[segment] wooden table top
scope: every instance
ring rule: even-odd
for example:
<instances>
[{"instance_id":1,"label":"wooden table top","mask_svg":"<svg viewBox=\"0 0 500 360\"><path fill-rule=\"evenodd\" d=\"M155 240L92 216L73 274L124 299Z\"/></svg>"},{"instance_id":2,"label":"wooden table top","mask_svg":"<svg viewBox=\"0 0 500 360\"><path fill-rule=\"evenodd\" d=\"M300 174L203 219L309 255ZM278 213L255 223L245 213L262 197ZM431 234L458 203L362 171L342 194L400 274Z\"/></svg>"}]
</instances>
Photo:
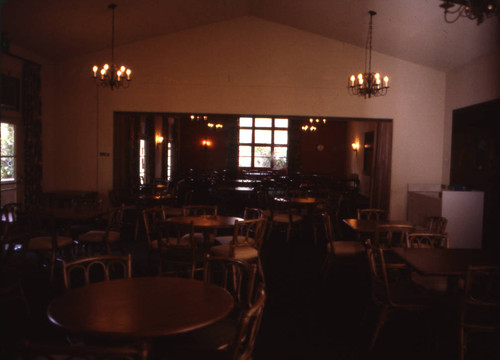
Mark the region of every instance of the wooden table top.
<instances>
[{"instance_id":1,"label":"wooden table top","mask_svg":"<svg viewBox=\"0 0 500 360\"><path fill-rule=\"evenodd\" d=\"M397 224L412 225L410 222L398 220L381 220L377 221L373 220L357 219L345 219L342 221L352 229L357 232L364 233L375 233L377 225L395 225Z\"/></svg>"},{"instance_id":2,"label":"wooden table top","mask_svg":"<svg viewBox=\"0 0 500 360\"><path fill-rule=\"evenodd\" d=\"M391 250L399 256L410 266L420 273L426 275L463 276L467 269L468 265L489 265L497 263L491 254L485 251L478 249L437 249L415 248L392 248Z\"/></svg>"},{"instance_id":3,"label":"wooden table top","mask_svg":"<svg viewBox=\"0 0 500 360\"><path fill-rule=\"evenodd\" d=\"M323 201L323 199L321 199L313 197L275 197L274 200L278 202L289 202L297 204L308 205L313 205L319 203Z\"/></svg>"},{"instance_id":4,"label":"wooden table top","mask_svg":"<svg viewBox=\"0 0 500 360\"><path fill-rule=\"evenodd\" d=\"M243 218L230 216L224 216L203 215L199 216L177 216L171 217L166 219L165 222L170 222L188 225L192 222L194 227L199 228L230 228L234 226L236 220L241 221L245 220Z\"/></svg>"},{"instance_id":5,"label":"wooden table top","mask_svg":"<svg viewBox=\"0 0 500 360\"><path fill-rule=\"evenodd\" d=\"M223 288L197 280L182 278L160 277L135 277L137 278L120 279L96 283L67 291L50 303L47 312L49 319L55 324L69 331L86 334L133 338L150 338L181 333L197 329L215 322L227 316L232 309L234 304L233 297Z\"/></svg>"}]
</instances>

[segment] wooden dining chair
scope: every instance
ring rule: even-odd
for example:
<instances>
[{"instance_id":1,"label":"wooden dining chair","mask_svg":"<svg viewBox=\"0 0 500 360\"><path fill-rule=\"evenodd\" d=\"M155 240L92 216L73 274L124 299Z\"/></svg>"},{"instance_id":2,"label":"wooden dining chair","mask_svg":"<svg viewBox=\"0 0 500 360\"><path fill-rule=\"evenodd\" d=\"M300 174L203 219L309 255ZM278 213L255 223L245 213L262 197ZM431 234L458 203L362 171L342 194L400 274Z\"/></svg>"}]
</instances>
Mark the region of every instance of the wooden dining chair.
<instances>
[{"instance_id":1,"label":"wooden dining chair","mask_svg":"<svg viewBox=\"0 0 500 360\"><path fill-rule=\"evenodd\" d=\"M346 240L342 241L336 240L333 226L330 215L327 211L322 214L322 220L326 242L326 253L322 268L323 277L327 276L332 265L336 260L345 259L353 259L365 253L365 247L360 241L352 240L353 241Z\"/></svg>"},{"instance_id":2,"label":"wooden dining chair","mask_svg":"<svg viewBox=\"0 0 500 360\"><path fill-rule=\"evenodd\" d=\"M211 254L218 256L227 257L256 263L261 271L260 252L264 238L267 222L266 218L261 218L259 219L252 219L235 222L234 230L232 238L229 243L212 246L210 249Z\"/></svg>"},{"instance_id":3,"label":"wooden dining chair","mask_svg":"<svg viewBox=\"0 0 500 360\"><path fill-rule=\"evenodd\" d=\"M482 347L488 347L491 354L499 355L500 333L500 266L474 266L470 265L467 270L465 280L465 286L460 308L460 360L465 360L468 348L474 340ZM488 338L485 336L489 334L493 335Z\"/></svg>"},{"instance_id":4,"label":"wooden dining chair","mask_svg":"<svg viewBox=\"0 0 500 360\"><path fill-rule=\"evenodd\" d=\"M447 218L440 216L430 216L425 219L425 230L430 233L434 233L445 234L448 221Z\"/></svg>"},{"instance_id":5,"label":"wooden dining chair","mask_svg":"<svg viewBox=\"0 0 500 360\"><path fill-rule=\"evenodd\" d=\"M447 234L413 232L415 233L407 233L406 238L407 236L406 246L409 248L449 248L449 238ZM417 284L428 290L440 295L444 295L448 289L448 276L430 275L423 275L415 271L412 271L411 276L412 280Z\"/></svg>"},{"instance_id":6,"label":"wooden dining chair","mask_svg":"<svg viewBox=\"0 0 500 360\"><path fill-rule=\"evenodd\" d=\"M108 281L119 278L132 278L132 267L131 254L126 255L105 255L82 258L71 261L62 261L63 275L63 282L65 289L69 289L85 285L96 282L104 281Z\"/></svg>"},{"instance_id":7,"label":"wooden dining chair","mask_svg":"<svg viewBox=\"0 0 500 360\"><path fill-rule=\"evenodd\" d=\"M411 225L405 224L377 224L373 240L371 242L373 246L380 247L390 248L391 247L406 247L407 235L415 231L415 227Z\"/></svg>"},{"instance_id":8,"label":"wooden dining chair","mask_svg":"<svg viewBox=\"0 0 500 360\"><path fill-rule=\"evenodd\" d=\"M428 309L431 297L428 292L417 286L409 279L409 269L405 264L399 263L390 263L386 261L386 249L368 246L366 251L369 263L371 279L371 295L372 301L379 309L378 320L369 344L370 351L374 348L379 334L389 317L398 312L422 312Z\"/></svg>"},{"instance_id":9,"label":"wooden dining chair","mask_svg":"<svg viewBox=\"0 0 500 360\"><path fill-rule=\"evenodd\" d=\"M301 225L305 217L301 213L301 208L292 204L292 203L288 201L284 201L280 200L273 200L271 204L269 220L269 229L268 234L271 235L275 230L279 230L284 229L286 233L286 242L289 242L291 237L292 231L295 230L299 232L301 231Z\"/></svg>"},{"instance_id":10,"label":"wooden dining chair","mask_svg":"<svg viewBox=\"0 0 500 360\"><path fill-rule=\"evenodd\" d=\"M248 360L252 359L252 356L264 313L264 309L266 300L266 292L264 284L256 285L255 295L250 307L241 312L240 316L236 319L231 319L227 318L201 329L188 334L185 346L184 354L189 358Z\"/></svg>"},{"instance_id":11,"label":"wooden dining chair","mask_svg":"<svg viewBox=\"0 0 500 360\"><path fill-rule=\"evenodd\" d=\"M160 262L158 268L158 275L167 276L184 276L187 274L190 278L194 278L196 271L202 271L205 253L203 247L198 244L194 237L194 228L193 223L188 224L184 224L172 222L164 222L161 227L161 234L158 240L160 258Z\"/></svg>"},{"instance_id":12,"label":"wooden dining chair","mask_svg":"<svg viewBox=\"0 0 500 360\"><path fill-rule=\"evenodd\" d=\"M76 242L79 249L84 251L88 255L94 255L95 252L99 252L111 255L112 247L117 247L121 250L120 244L123 221L123 216L125 205L124 205L111 209L108 214L107 224L105 229L90 230L78 236Z\"/></svg>"},{"instance_id":13,"label":"wooden dining chair","mask_svg":"<svg viewBox=\"0 0 500 360\"><path fill-rule=\"evenodd\" d=\"M357 217L358 219L367 220L373 220L377 221L385 219L387 215L387 211L382 209L371 208L365 209L359 209L358 207L357 212Z\"/></svg>"},{"instance_id":14,"label":"wooden dining chair","mask_svg":"<svg viewBox=\"0 0 500 360\"><path fill-rule=\"evenodd\" d=\"M56 228L54 219L50 212L39 208L34 208L27 212L28 221L26 225L30 234L22 248L22 253L25 255L30 252L38 255L42 265L48 255L48 265L50 282L52 283L54 280L56 261L58 257L68 259L72 258L73 254L73 241L72 237L60 235Z\"/></svg>"}]
</instances>

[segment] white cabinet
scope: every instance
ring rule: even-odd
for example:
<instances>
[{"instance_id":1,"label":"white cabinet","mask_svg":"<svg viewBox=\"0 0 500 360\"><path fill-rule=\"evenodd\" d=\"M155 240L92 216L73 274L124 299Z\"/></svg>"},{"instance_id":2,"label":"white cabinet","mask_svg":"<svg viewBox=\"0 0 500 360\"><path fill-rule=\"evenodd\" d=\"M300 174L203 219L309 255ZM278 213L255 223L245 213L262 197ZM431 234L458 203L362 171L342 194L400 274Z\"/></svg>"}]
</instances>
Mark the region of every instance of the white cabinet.
<instances>
[{"instance_id":1,"label":"white cabinet","mask_svg":"<svg viewBox=\"0 0 500 360\"><path fill-rule=\"evenodd\" d=\"M408 212L407 217L409 221L419 226L423 226L426 217L431 216L442 216L448 218L448 223L446 231L449 235L451 248L482 248L482 242L483 216L484 192L480 191L465 191L441 190L441 185L431 185L410 184L408 187Z\"/></svg>"}]
</instances>

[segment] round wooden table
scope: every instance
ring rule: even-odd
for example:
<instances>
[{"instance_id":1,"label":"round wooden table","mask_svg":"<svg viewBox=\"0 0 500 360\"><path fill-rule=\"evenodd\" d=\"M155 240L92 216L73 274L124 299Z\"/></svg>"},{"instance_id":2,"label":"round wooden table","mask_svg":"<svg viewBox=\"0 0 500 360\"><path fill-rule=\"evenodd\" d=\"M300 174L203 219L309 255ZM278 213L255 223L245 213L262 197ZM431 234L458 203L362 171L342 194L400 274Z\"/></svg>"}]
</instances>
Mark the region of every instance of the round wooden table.
<instances>
[{"instance_id":1,"label":"round wooden table","mask_svg":"<svg viewBox=\"0 0 500 360\"><path fill-rule=\"evenodd\" d=\"M151 338L182 333L197 329L213 323L227 316L233 308L234 301L232 296L223 288L197 280L181 278L159 277L138 277L100 282L65 292L50 303L47 313L51 322L69 331L83 334L131 338Z\"/></svg>"}]
</instances>

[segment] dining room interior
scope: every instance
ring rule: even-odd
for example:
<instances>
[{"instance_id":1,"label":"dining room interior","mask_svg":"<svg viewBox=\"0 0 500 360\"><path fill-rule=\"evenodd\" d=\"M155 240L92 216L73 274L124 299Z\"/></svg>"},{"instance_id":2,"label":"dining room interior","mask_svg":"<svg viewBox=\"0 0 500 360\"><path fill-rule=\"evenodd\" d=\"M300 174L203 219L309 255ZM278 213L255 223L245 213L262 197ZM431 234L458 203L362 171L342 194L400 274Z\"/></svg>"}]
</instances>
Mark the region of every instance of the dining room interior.
<instances>
[{"instance_id":1,"label":"dining room interior","mask_svg":"<svg viewBox=\"0 0 500 360\"><path fill-rule=\"evenodd\" d=\"M55 353L88 358L167 359L225 358L238 359L423 359L496 359L500 351L499 246L498 235L500 164L500 45L500 4L497 0L355 1L246 0L172 1L65 1L1 0L1 199L0 358L35 359ZM69 289L70 268L77 267L78 288ZM160 309L163 297L170 311ZM478 319L476 309L489 314ZM488 282L485 292L476 291Z\"/></svg>"}]
</instances>

